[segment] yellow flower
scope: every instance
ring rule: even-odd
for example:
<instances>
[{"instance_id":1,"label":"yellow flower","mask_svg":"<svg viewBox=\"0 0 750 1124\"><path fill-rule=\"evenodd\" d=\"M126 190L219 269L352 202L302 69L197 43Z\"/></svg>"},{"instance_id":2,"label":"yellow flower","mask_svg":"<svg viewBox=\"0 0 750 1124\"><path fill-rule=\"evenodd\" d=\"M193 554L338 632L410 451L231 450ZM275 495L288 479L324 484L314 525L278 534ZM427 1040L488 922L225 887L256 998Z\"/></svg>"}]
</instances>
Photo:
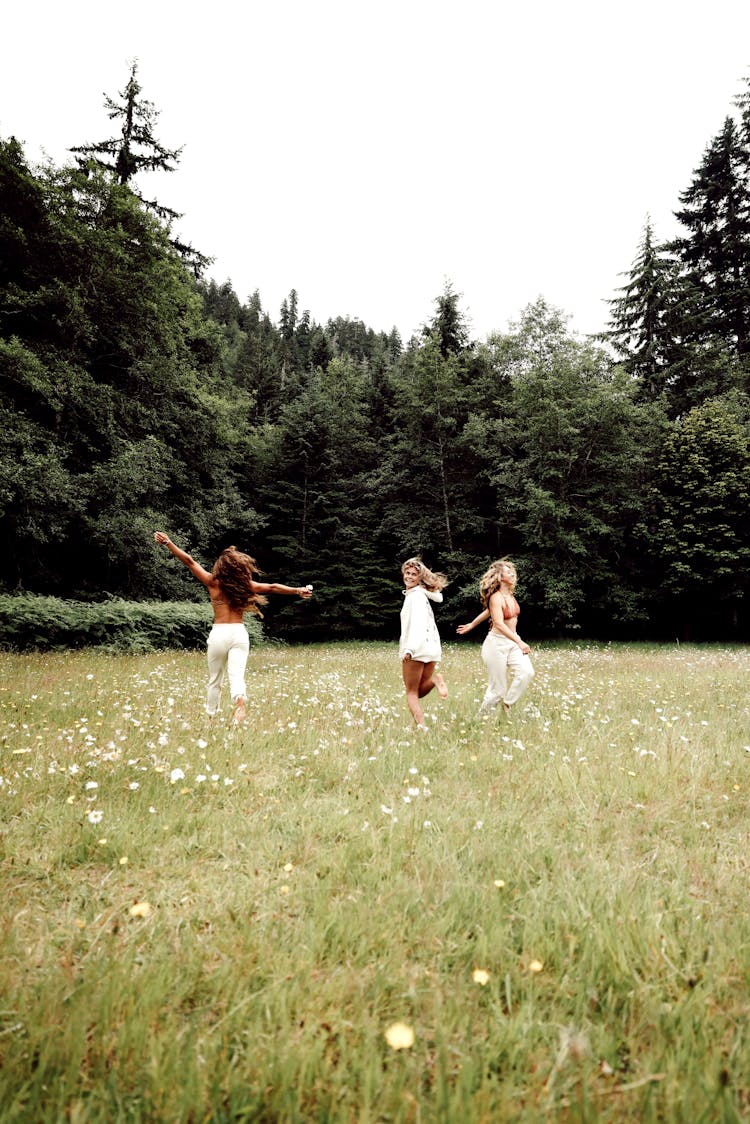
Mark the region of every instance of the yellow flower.
<instances>
[{"instance_id":1,"label":"yellow flower","mask_svg":"<svg viewBox=\"0 0 750 1124\"><path fill-rule=\"evenodd\" d=\"M123 865L127 865L129 860L127 856L122 856L119 860L119 864L125 866Z\"/></svg>"},{"instance_id":2,"label":"yellow flower","mask_svg":"<svg viewBox=\"0 0 750 1124\"><path fill-rule=\"evenodd\" d=\"M398 1022L391 1025L385 1032L385 1038L389 1046L395 1050L408 1049L414 1044L415 1036L413 1029L405 1023Z\"/></svg>"},{"instance_id":3,"label":"yellow flower","mask_svg":"<svg viewBox=\"0 0 750 1124\"><path fill-rule=\"evenodd\" d=\"M290 890L288 885L285 884L280 887L280 892L283 894L289 894Z\"/></svg>"},{"instance_id":4,"label":"yellow flower","mask_svg":"<svg viewBox=\"0 0 750 1124\"><path fill-rule=\"evenodd\" d=\"M475 969L472 978L474 982L484 987L489 982L490 976L489 972L483 969Z\"/></svg>"},{"instance_id":5,"label":"yellow flower","mask_svg":"<svg viewBox=\"0 0 750 1124\"><path fill-rule=\"evenodd\" d=\"M294 868L293 863L289 862L284 865L283 870L288 873L290 873Z\"/></svg>"},{"instance_id":6,"label":"yellow flower","mask_svg":"<svg viewBox=\"0 0 750 1124\"><path fill-rule=\"evenodd\" d=\"M541 972L543 969L543 964L539 959L535 959L530 962L529 967L529 971L535 973Z\"/></svg>"},{"instance_id":7,"label":"yellow flower","mask_svg":"<svg viewBox=\"0 0 750 1124\"><path fill-rule=\"evenodd\" d=\"M501 879L496 879L494 882L494 886L497 888L501 888L505 887L505 881Z\"/></svg>"},{"instance_id":8,"label":"yellow flower","mask_svg":"<svg viewBox=\"0 0 750 1124\"><path fill-rule=\"evenodd\" d=\"M138 902L131 907L129 911L130 916L135 917L147 917L151 911L151 905L145 901Z\"/></svg>"}]
</instances>

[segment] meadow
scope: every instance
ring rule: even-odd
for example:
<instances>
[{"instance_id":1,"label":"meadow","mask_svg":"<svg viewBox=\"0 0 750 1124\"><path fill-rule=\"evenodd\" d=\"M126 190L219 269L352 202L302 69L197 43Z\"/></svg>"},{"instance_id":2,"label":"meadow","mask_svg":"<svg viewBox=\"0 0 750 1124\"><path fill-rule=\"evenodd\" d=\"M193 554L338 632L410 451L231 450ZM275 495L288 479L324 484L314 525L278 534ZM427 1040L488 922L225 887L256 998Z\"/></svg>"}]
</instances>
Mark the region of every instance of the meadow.
<instances>
[{"instance_id":1,"label":"meadow","mask_svg":"<svg viewBox=\"0 0 750 1124\"><path fill-rule=\"evenodd\" d=\"M249 720L243 730L204 714L204 653L107 654L100 651L0 654L0 870L2 893L0 1036L0 1118L4 1121L196 1121L738 1121L750 1119L749 648L540 644L533 653L538 675L514 715L475 719L485 680L476 643L447 644L443 664L451 697L427 699L429 733L418 734L408 718L395 645L358 643L251 649L249 664Z\"/></svg>"}]
</instances>

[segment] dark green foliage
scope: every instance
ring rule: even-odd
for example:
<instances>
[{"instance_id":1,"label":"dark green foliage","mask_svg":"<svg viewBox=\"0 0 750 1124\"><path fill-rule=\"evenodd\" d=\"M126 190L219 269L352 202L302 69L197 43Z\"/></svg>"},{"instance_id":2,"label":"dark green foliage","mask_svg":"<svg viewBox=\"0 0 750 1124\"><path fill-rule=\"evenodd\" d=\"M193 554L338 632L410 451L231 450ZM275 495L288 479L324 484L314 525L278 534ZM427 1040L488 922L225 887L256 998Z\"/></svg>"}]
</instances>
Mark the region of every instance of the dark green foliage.
<instances>
[{"instance_id":1,"label":"dark green foliage","mask_svg":"<svg viewBox=\"0 0 750 1124\"><path fill-rule=\"evenodd\" d=\"M0 590L72 597L44 617L51 643L92 643L105 634L137 646L167 635L155 606L135 626L105 603L88 625L81 605L109 597L175 602L201 598L202 592L187 570L154 549L152 532L163 528L207 567L229 543L254 555L270 581L315 585L314 599L272 598L263 624L268 634L296 638L394 636L398 630L401 561L415 553L451 578L440 617L444 635L477 612L477 580L491 559L510 553L519 565L526 634L645 635L672 629L693 613L696 568L708 570L718 611L695 627L704 634L741 635L748 584L748 417L750 242L750 93L738 99L739 114L711 144L678 213L685 233L669 247L659 245L649 223L603 340L617 355L570 332L564 315L541 300L523 311L517 323L477 344L450 283L436 299L433 318L404 350L397 332L375 333L359 320L340 316L318 325L292 288L274 324L256 291L243 304L230 283L196 281L170 234L168 211L145 203L132 189L135 175L178 159L153 137L154 109L141 98L134 68L128 86L109 109L124 128L121 137L81 148L83 168L28 167L17 141L0 142L0 534L9 546L0 557Z\"/></svg>"},{"instance_id":2,"label":"dark green foliage","mask_svg":"<svg viewBox=\"0 0 750 1124\"><path fill-rule=\"evenodd\" d=\"M643 488L649 479L649 454L661 432L658 413L634 402L634 386L611 366L600 349L572 338L560 313L540 301L525 311L511 338L490 338L487 361L496 368L498 391L494 415L473 418L472 435L476 448L495 451L487 481L496 489L500 553L521 553L526 560L524 586L532 602L533 625L540 629L579 627L595 632L600 615L605 613L610 629L613 621L636 623L643 612L636 570L628 553L629 535L641 509Z\"/></svg>"},{"instance_id":3,"label":"dark green foliage","mask_svg":"<svg viewBox=\"0 0 750 1124\"><path fill-rule=\"evenodd\" d=\"M628 371L640 380L643 397L661 395L671 416L676 417L709 398L750 388L750 103L747 92L737 99L739 120L729 116L708 146L689 186L680 195L680 208L675 212L682 232L667 245L657 245L650 222L646 226L638 253L621 296L612 301L612 316L603 338L613 345Z\"/></svg>"},{"instance_id":4,"label":"dark green foliage","mask_svg":"<svg viewBox=\"0 0 750 1124\"><path fill-rule=\"evenodd\" d=\"M750 291L750 198L747 181L750 168L750 153L745 139L732 118L728 116L721 131L708 147L691 184L681 195L682 208L676 213L687 234L673 242L673 247L684 267L687 280L695 299L695 306L689 309L690 330L687 338L712 338L740 357L750 352L750 310L747 302Z\"/></svg>"},{"instance_id":5,"label":"dark green foliage","mask_svg":"<svg viewBox=\"0 0 750 1124\"><path fill-rule=\"evenodd\" d=\"M648 524L640 527L642 537L660 563L660 586L666 603L661 607L679 619L679 633L687 637L735 633L746 613L750 559L750 433L748 425L748 402L718 398L695 408L670 429L660 453L648 510Z\"/></svg>"},{"instance_id":6,"label":"dark green foliage","mask_svg":"<svg viewBox=\"0 0 750 1124\"><path fill-rule=\"evenodd\" d=\"M650 400L664 394L682 369L689 352L681 346L680 333L682 329L680 304L685 295L677 260L656 243L650 219L646 224L636 258L629 273L627 284L620 289L621 296L609 302L612 307L609 330L603 332L600 339L612 344L626 371L638 380L640 397Z\"/></svg>"},{"instance_id":7,"label":"dark green foliage","mask_svg":"<svg viewBox=\"0 0 750 1124\"><path fill-rule=\"evenodd\" d=\"M142 171L174 171L182 149L169 150L154 135L153 127L159 115L153 104L141 97L142 89L137 78L137 61L133 61L126 88L119 95L120 101L116 101L105 94L105 105L110 119L121 122L120 134L104 141L75 146L69 150L79 155L78 165L85 171L92 165L112 173L120 185L127 185ZM153 208L162 217L177 217L174 211L152 202L145 205Z\"/></svg>"},{"instance_id":8,"label":"dark green foliage","mask_svg":"<svg viewBox=\"0 0 750 1124\"><path fill-rule=\"evenodd\" d=\"M185 602L137 603L116 599L94 604L26 594L13 596L0 595L0 648L20 651L38 649L48 650L89 647L103 647L120 651L144 652L170 648L204 648L212 617L209 605ZM252 645L262 641L261 625L253 618L246 621Z\"/></svg>"}]
</instances>

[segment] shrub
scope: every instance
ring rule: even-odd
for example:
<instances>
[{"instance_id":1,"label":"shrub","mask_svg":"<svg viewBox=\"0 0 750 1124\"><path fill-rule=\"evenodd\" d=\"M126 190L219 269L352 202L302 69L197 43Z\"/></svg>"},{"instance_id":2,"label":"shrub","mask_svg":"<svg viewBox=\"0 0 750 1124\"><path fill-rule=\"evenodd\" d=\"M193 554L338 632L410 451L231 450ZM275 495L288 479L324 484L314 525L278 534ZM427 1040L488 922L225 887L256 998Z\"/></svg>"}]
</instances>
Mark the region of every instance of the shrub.
<instances>
[{"instance_id":1,"label":"shrub","mask_svg":"<svg viewBox=\"0 0 750 1124\"><path fill-rule=\"evenodd\" d=\"M0 648L21 651L34 649L49 650L89 647L101 647L118 651L145 652L168 648L190 649L203 647L212 622L210 605L189 602L136 602L114 599L99 603L89 603L29 594L0 596ZM262 629L256 618L248 617L246 621L252 646L263 641Z\"/></svg>"}]
</instances>

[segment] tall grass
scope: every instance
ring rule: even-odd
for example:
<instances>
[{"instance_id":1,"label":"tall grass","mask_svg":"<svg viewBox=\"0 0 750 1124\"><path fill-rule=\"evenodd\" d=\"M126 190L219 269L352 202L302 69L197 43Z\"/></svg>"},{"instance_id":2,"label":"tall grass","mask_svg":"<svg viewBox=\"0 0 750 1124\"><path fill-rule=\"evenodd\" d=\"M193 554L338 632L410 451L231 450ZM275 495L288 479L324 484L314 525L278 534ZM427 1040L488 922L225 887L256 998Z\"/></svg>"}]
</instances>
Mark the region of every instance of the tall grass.
<instances>
[{"instance_id":1,"label":"tall grass","mask_svg":"<svg viewBox=\"0 0 750 1124\"><path fill-rule=\"evenodd\" d=\"M513 718L474 719L485 680L476 645L448 645L443 667L452 694L426 700L430 733L418 736L409 720L393 645L342 644L302 648L256 647L250 653L250 718L243 732L203 715L204 661L197 653L124 655L84 652L0 656L3 735L0 768L3 998L0 1002L0 1115L3 1121L249 1121L744 1120L750 1113L748 838L750 649L550 646L535 651L537 678ZM398 1022L408 1028L404 1049L390 1046L386 1033Z\"/></svg>"}]
</instances>

